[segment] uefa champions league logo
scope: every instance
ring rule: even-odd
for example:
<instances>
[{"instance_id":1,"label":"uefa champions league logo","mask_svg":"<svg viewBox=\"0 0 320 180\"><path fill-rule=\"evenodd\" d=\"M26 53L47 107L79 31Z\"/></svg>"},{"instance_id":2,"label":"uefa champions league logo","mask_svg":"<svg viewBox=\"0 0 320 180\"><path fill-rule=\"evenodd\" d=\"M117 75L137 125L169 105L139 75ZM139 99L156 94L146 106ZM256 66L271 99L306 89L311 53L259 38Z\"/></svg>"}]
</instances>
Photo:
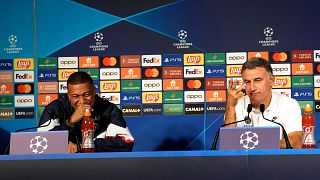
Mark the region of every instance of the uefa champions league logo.
<instances>
[{"instance_id":1,"label":"uefa champions league logo","mask_svg":"<svg viewBox=\"0 0 320 180\"><path fill-rule=\"evenodd\" d=\"M105 51L108 47L108 45L107 44L103 44L104 37L103 33L99 32L98 32L94 34L93 37L95 41L95 45L91 45L88 47L94 51L94 52L97 51Z\"/></svg>"},{"instance_id":2,"label":"uefa champions league logo","mask_svg":"<svg viewBox=\"0 0 320 180\"><path fill-rule=\"evenodd\" d=\"M48 140L44 137L38 136L36 136L30 140L30 146L29 146L33 153L38 154L40 154L44 152L48 147Z\"/></svg>"},{"instance_id":3,"label":"uefa champions league logo","mask_svg":"<svg viewBox=\"0 0 320 180\"><path fill-rule=\"evenodd\" d=\"M272 36L274 35L274 29L271 27L265 27L263 31L263 33L265 36L265 40L263 40L259 41L259 45L260 44L263 46L276 46L279 42L279 40L274 40Z\"/></svg>"},{"instance_id":4,"label":"uefa champions league logo","mask_svg":"<svg viewBox=\"0 0 320 180\"><path fill-rule=\"evenodd\" d=\"M9 46L8 48L4 48L4 51L9 54L13 54L20 53L21 50L22 52L22 48L17 47L18 40L18 36L13 34L12 34L8 36L8 40Z\"/></svg>"},{"instance_id":5,"label":"uefa champions league logo","mask_svg":"<svg viewBox=\"0 0 320 180\"><path fill-rule=\"evenodd\" d=\"M240 139L240 143L242 146L244 148L248 150L249 149L254 149L259 143L259 138L258 134L250 131L246 131L245 133L241 134Z\"/></svg>"},{"instance_id":6,"label":"uefa champions league logo","mask_svg":"<svg viewBox=\"0 0 320 180\"><path fill-rule=\"evenodd\" d=\"M180 40L179 39L179 43L174 43L173 46L174 46L178 49L186 49L190 48L191 45L192 47L192 43L188 43L186 40L186 39L188 36L188 34L186 30L181 29L181 30L178 31L177 35Z\"/></svg>"}]
</instances>

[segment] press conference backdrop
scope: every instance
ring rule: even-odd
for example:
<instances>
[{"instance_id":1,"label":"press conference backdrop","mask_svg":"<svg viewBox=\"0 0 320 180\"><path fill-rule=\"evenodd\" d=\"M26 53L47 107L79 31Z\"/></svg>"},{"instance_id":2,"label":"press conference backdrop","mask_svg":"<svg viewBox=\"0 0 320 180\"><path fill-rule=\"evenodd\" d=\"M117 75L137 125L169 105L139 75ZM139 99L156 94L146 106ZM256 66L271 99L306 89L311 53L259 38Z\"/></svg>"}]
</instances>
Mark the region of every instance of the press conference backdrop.
<instances>
[{"instance_id":1,"label":"press conference backdrop","mask_svg":"<svg viewBox=\"0 0 320 180\"><path fill-rule=\"evenodd\" d=\"M66 80L73 71L88 71L93 78L98 93L118 105L122 111L136 141L134 151L167 150L201 150L210 148L215 133L222 121L225 108L227 82L229 78L240 78L241 65L251 57L262 57L271 61L276 80L273 90L297 99L302 108L308 103L312 104L317 118L316 138L319 139L320 83L320 29L318 8L320 3L315 0L279 1L230 0L226 1L185 0L177 1L171 0L155 1L139 0L135 1L63 0L5 0L0 2L0 25L1 29L0 34L0 128L10 132L23 128L37 125L42 111L47 104L66 93Z\"/></svg>"}]
</instances>

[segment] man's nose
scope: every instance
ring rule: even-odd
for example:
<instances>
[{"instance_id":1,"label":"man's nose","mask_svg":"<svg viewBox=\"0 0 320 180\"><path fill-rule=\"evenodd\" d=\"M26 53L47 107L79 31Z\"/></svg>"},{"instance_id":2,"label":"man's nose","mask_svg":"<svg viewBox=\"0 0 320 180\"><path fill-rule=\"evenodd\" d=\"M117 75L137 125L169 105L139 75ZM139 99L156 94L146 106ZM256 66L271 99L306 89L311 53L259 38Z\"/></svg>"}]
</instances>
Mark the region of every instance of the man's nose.
<instances>
[{"instance_id":1,"label":"man's nose","mask_svg":"<svg viewBox=\"0 0 320 180\"><path fill-rule=\"evenodd\" d=\"M251 91L254 91L255 89L255 85L253 81L252 83L251 81L250 86Z\"/></svg>"}]
</instances>

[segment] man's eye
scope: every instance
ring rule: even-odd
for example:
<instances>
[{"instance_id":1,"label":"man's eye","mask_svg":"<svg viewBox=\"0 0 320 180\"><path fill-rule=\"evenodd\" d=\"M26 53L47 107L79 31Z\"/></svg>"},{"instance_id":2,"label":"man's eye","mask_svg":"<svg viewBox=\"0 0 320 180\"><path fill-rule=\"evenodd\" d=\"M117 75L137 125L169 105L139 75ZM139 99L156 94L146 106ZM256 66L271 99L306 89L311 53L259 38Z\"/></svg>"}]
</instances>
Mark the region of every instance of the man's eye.
<instances>
[{"instance_id":1,"label":"man's eye","mask_svg":"<svg viewBox=\"0 0 320 180\"><path fill-rule=\"evenodd\" d=\"M91 94L87 93L83 95L86 97L89 97L90 95Z\"/></svg>"}]
</instances>

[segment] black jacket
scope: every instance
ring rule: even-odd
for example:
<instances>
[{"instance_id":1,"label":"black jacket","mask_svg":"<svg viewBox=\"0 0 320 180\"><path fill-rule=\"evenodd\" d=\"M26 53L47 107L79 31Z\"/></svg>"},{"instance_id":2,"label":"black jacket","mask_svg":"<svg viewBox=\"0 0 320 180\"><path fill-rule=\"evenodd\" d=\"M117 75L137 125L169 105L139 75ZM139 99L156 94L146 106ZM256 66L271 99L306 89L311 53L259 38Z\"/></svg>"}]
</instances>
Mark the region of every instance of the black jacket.
<instances>
[{"instance_id":1,"label":"black jacket","mask_svg":"<svg viewBox=\"0 0 320 180\"><path fill-rule=\"evenodd\" d=\"M92 118L94 119L95 127L94 140L96 152L117 151L132 151L134 142L134 140L128 128L120 110L112 103L95 95L95 102L93 106ZM73 109L67 96L64 96L50 103L44 110L41 117L39 124L42 125L49 125L38 129L38 131L55 130L69 130L69 142L70 142L80 145L82 140L81 133L81 120L78 124L77 122L74 127L70 127L66 124L66 120L74 113L74 109Z\"/></svg>"}]
</instances>

